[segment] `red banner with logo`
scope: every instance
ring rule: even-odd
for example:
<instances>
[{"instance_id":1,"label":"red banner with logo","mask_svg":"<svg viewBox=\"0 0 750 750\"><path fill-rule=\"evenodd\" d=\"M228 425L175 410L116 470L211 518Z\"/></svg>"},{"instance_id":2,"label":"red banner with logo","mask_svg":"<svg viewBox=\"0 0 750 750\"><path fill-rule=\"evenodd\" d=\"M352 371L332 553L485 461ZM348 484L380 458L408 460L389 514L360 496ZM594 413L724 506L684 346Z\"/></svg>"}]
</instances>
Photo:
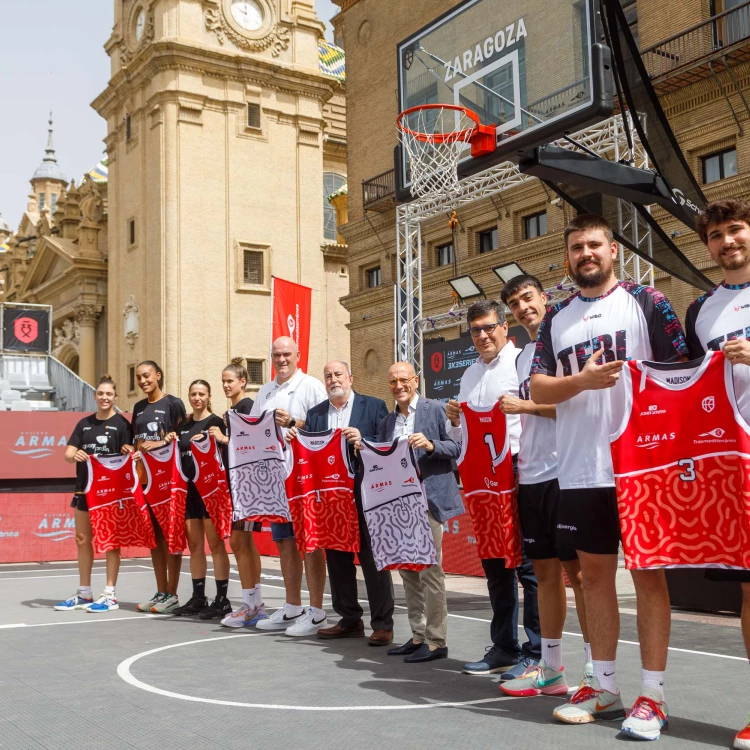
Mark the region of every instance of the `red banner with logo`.
<instances>
[{"instance_id":1,"label":"red banner with logo","mask_svg":"<svg viewBox=\"0 0 750 750\"><path fill-rule=\"evenodd\" d=\"M51 308L44 306L37 306L28 308L9 306L3 306L3 337L2 346L4 350L9 351L48 353L50 344L50 322Z\"/></svg>"},{"instance_id":2,"label":"red banner with logo","mask_svg":"<svg viewBox=\"0 0 750 750\"><path fill-rule=\"evenodd\" d=\"M307 373L310 335L311 305L312 289L298 284L274 277L272 281L272 305L273 305L271 342L282 336L288 336L296 342L300 352L299 368ZM272 367L272 376L275 374Z\"/></svg>"}]
</instances>

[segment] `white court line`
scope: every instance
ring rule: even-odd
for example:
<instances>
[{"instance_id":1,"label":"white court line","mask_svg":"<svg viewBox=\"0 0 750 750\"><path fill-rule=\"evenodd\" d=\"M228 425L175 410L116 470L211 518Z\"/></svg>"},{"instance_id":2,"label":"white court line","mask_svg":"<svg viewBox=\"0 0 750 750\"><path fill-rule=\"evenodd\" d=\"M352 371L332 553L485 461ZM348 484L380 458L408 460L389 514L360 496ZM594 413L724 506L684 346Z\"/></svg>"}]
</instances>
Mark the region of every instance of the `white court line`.
<instances>
[{"instance_id":1,"label":"white court line","mask_svg":"<svg viewBox=\"0 0 750 750\"><path fill-rule=\"evenodd\" d=\"M5 579L1 577L6 573L18 574L40 572L37 570L19 571L0 571L0 581ZM120 570L131 568L145 568L148 566L138 565L120 565ZM79 571L79 568L64 568L56 569L57 572ZM104 570L105 568L103 564L100 568L95 567L91 569L94 571ZM36 562L34 565L38 565ZM152 569L151 567L146 569Z\"/></svg>"},{"instance_id":2,"label":"white court line","mask_svg":"<svg viewBox=\"0 0 750 750\"><path fill-rule=\"evenodd\" d=\"M25 576L19 577L4 578L0 577L0 582L4 581L46 579L54 579L79 578L79 574L66 574L64 575ZM100 573L98 568L92 571L92 576L102 576L106 575L106 570L102 569ZM131 572L120 572L117 576L123 575L138 574L142 574L141 571L133 571Z\"/></svg>"},{"instance_id":3,"label":"white court line","mask_svg":"<svg viewBox=\"0 0 750 750\"><path fill-rule=\"evenodd\" d=\"M36 628L43 627L73 625L89 624L97 622L111 622L129 620L141 620L145 618L154 618L165 617L162 615L148 613L141 615L136 615L124 617L107 618L103 619L91 617L82 620L46 623L27 624L23 623L10 624L0 625L0 629Z\"/></svg>"},{"instance_id":4,"label":"white court line","mask_svg":"<svg viewBox=\"0 0 750 750\"><path fill-rule=\"evenodd\" d=\"M119 664L117 670L118 676L130 685L155 694L188 701L235 707L281 710L322 712L341 711L421 710L426 709L468 706L509 700L509 696L501 696L474 700L410 705L358 706L310 706L252 703L238 702L192 696L161 689L138 680L130 671L132 664L144 657L170 649L197 644L210 643L231 638L257 637L265 634L251 633L196 640L159 647L130 657Z\"/></svg>"}]
</instances>

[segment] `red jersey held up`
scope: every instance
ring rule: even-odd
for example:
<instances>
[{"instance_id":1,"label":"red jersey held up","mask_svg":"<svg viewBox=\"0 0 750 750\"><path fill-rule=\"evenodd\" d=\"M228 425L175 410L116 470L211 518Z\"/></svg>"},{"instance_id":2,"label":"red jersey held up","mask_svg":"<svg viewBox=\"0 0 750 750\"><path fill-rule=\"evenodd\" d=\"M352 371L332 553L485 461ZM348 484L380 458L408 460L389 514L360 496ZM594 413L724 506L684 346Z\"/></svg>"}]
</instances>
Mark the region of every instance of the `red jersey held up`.
<instances>
[{"instance_id":1,"label":"red jersey held up","mask_svg":"<svg viewBox=\"0 0 750 750\"><path fill-rule=\"evenodd\" d=\"M293 468L286 482L286 490L293 521L299 552L313 552L318 549L329 549L350 552L359 552L359 533L358 518L354 495L354 476L348 461L347 445L341 429L331 429L321 432L307 432L299 429L296 437L290 444L293 460Z\"/></svg>"},{"instance_id":2,"label":"red jersey held up","mask_svg":"<svg viewBox=\"0 0 750 750\"><path fill-rule=\"evenodd\" d=\"M154 530L135 469L132 454L119 455L90 455L88 462L88 482L85 492L96 550L100 553L128 546L156 548L156 543Z\"/></svg>"},{"instance_id":3,"label":"red jersey held up","mask_svg":"<svg viewBox=\"0 0 750 750\"><path fill-rule=\"evenodd\" d=\"M633 569L691 567L750 568L750 429L737 408L731 365L720 352L708 352L703 360L687 363L659 364L643 361L629 361L623 369L615 399L622 401L622 418L610 438L626 567Z\"/></svg>"},{"instance_id":4,"label":"red jersey held up","mask_svg":"<svg viewBox=\"0 0 750 750\"><path fill-rule=\"evenodd\" d=\"M480 559L504 559L506 568L514 568L521 564L523 545L517 503L517 494L506 418L498 403L488 407L478 407L463 401L461 406L462 448L457 464L462 481L466 505L471 517L477 541L477 548Z\"/></svg>"},{"instance_id":5,"label":"red jersey held up","mask_svg":"<svg viewBox=\"0 0 750 750\"><path fill-rule=\"evenodd\" d=\"M146 483L143 488L145 498L166 538L169 554L181 554L187 546L185 527L185 512L187 489L187 478L183 475L177 443L173 441L167 445L148 451L141 452L144 473L146 478Z\"/></svg>"},{"instance_id":6,"label":"red jersey held up","mask_svg":"<svg viewBox=\"0 0 750 750\"><path fill-rule=\"evenodd\" d=\"M219 538L224 539L228 538L231 534L233 507L226 479L226 475L219 450L214 437L206 433L205 438L200 440L192 440L190 444L193 458L196 466L196 470L193 482L204 503Z\"/></svg>"}]
</instances>

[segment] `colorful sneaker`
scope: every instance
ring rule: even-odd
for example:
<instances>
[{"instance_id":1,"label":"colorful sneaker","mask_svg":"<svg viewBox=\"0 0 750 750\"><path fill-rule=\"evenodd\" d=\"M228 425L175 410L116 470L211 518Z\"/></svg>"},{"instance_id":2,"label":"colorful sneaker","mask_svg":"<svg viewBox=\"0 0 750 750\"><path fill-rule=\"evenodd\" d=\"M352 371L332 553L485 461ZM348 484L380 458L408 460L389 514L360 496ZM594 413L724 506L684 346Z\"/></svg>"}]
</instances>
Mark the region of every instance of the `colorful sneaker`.
<instances>
[{"instance_id":1,"label":"colorful sneaker","mask_svg":"<svg viewBox=\"0 0 750 750\"><path fill-rule=\"evenodd\" d=\"M750 722L745 728L739 731L734 740L734 746L735 750L750 750Z\"/></svg>"},{"instance_id":2,"label":"colorful sneaker","mask_svg":"<svg viewBox=\"0 0 750 750\"><path fill-rule=\"evenodd\" d=\"M511 681L519 678L525 673L527 669L538 665L539 661L530 657L522 657L519 661L508 670L500 674L500 681Z\"/></svg>"},{"instance_id":3,"label":"colorful sneaker","mask_svg":"<svg viewBox=\"0 0 750 750\"><path fill-rule=\"evenodd\" d=\"M116 598L107 596L102 594L96 601L86 608L86 612L100 613L118 610L119 608Z\"/></svg>"},{"instance_id":4,"label":"colorful sneaker","mask_svg":"<svg viewBox=\"0 0 750 750\"><path fill-rule=\"evenodd\" d=\"M266 611L264 603L262 603L256 608L256 616L247 621L246 625L250 626L255 625L257 626L260 621L268 619L268 615Z\"/></svg>"},{"instance_id":5,"label":"colorful sneaker","mask_svg":"<svg viewBox=\"0 0 750 750\"><path fill-rule=\"evenodd\" d=\"M546 666L543 659L537 664L530 665L521 676L513 680L500 684L499 687L502 692L515 697L527 697L541 695L563 695L568 693L568 685L564 671L564 666L559 672Z\"/></svg>"},{"instance_id":6,"label":"colorful sneaker","mask_svg":"<svg viewBox=\"0 0 750 750\"><path fill-rule=\"evenodd\" d=\"M621 728L623 734L637 739L648 740L658 740L662 730L668 729L668 709L659 692L654 690L645 690L636 700Z\"/></svg>"},{"instance_id":7,"label":"colorful sneaker","mask_svg":"<svg viewBox=\"0 0 750 750\"><path fill-rule=\"evenodd\" d=\"M56 611L62 611L85 610L94 603L93 598L85 598L81 596L80 591L77 591L74 596L57 604L52 608Z\"/></svg>"},{"instance_id":8,"label":"colorful sneaker","mask_svg":"<svg viewBox=\"0 0 750 750\"><path fill-rule=\"evenodd\" d=\"M582 682L567 704L557 707L553 712L553 716L564 723L576 724L625 719L625 711L620 694L607 691L602 689L593 674L593 668L590 663L586 665Z\"/></svg>"},{"instance_id":9,"label":"colorful sneaker","mask_svg":"<svg viewBox=\"0 0 750 750\"><path fill-rule=\"evenodd\" d=\"M150 600L141 603L136 606L137 611L144 612L151 612L152 608L160 601L163 594L160 592L156 592Z\"/></svg>"},{"instance_id":10,"label":"colorful sneaker","mask_svg":"<svg viewBox=\"0 0 750 750\"><path fill-rule=\"evenodd\" d=\"M273 614L265 618L261 621L257 623L257 629L265 631L277 631L281 630L285 631L302 617L305 612L304 608L301 612L292 615L285 605L273 612Z\"/></svg>"},{"instance_id":11,"label":"colorful sneaker","mask_svg":"<svg viewBox=\"0 0 750 750\"><path fill-rule=\"evenodd\" d=\"M178 597L175 594L165 593L160 596L159 601L151 607L151 612L157 614L172 614L174 610L180 606Z\"/></svg>"}]
</instances>

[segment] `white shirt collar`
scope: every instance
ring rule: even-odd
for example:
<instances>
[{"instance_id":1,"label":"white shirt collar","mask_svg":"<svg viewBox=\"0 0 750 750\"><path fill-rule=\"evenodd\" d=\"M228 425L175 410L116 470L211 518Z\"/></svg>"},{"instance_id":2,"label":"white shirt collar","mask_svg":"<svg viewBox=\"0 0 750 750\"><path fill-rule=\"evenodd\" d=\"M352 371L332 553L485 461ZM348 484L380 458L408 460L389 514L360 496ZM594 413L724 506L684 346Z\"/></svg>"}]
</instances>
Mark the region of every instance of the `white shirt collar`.
<instances>
[{"instance_id":1,"label":"white shirt collar","mask_svg":"<svg viewBox=\"0 0 750 750\"><path fill-rule=\"evenodd\" d=\"M278 375L274 380L274 386L277 390L286 386L290 387L298 382L298 380L305 374L298 368L297 368L291 378L290 378L282 383L278 383Z\"/></svg>"},{"instance_id":2,"label":"white shirt collar","mask_svg":"<svg viewBox=\"0 0 750 750\"><path fill-rule=\"evenodd\" d=\"M508 340L505 345L498 353L494 359L489 362L484 362L480 355L477 360L477 363L482 366L487 368L496 366L500 361L511 354L516 349L512 341Z\"/></svg>"},{"instance_id":3,"label":"white shirt collar","mask_svg":"<svg viewBox=\"0 0 750 750\"><path fill-rule=\"evenodd\" d=\"M419 399L419 395L420 394L416 393L410 402L408 408L408 414L416 413L416 407ZM397 404L395 408L395 412L403 417L403 415L400 410L398 404Z\"/></svg>"}]
</instances>

